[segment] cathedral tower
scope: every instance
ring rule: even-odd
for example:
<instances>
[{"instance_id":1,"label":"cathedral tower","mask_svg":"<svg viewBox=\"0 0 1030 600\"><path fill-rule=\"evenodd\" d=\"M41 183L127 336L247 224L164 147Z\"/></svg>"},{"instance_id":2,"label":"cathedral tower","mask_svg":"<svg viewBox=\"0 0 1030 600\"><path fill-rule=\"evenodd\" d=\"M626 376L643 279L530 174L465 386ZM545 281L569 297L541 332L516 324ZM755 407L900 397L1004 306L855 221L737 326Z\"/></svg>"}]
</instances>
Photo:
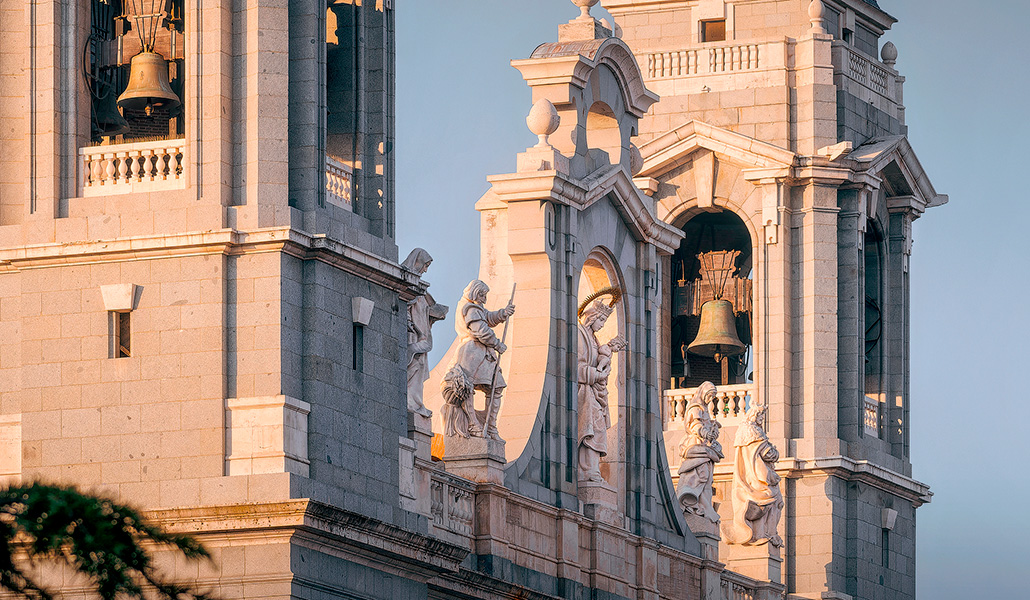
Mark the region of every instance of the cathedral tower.
<instances>
[{"instance_id":1,"label":"cathedral tower","mask_svg":"<svg viewBox=\"0 0 1030 600\"><path fill-rule=\"evenodd\" d=\"M721 386L714 410L723 422L722 444L731 449L746 407L758 402L768 405L766 429L781 453L776 469L784 478L785 507L780 528L783 548L733 545L722 535L720 559L752 576L782 580L790 594L807 598L914 598L915 509L930 498L928 487L912 478L909 447L909 260L913 220L948 199L934 190L907 140L901 76L895 68L898 50L880 38L896 21L872 0L603 0L636 55L649 87L662 97L640 124L644 165L635 182L657 199L659 216L686 234L676 253L663 263L662 374L669 388L665 393L666 444L671 456L682 433L682 411L697 385L708 379ZM696 354L689 348L698 334L704 302L720 296L734 302L733 326L745 350L727 357ZM723 522L730 518L730 465L722 464L715 475Z\"/></svg>"}]
</instances>

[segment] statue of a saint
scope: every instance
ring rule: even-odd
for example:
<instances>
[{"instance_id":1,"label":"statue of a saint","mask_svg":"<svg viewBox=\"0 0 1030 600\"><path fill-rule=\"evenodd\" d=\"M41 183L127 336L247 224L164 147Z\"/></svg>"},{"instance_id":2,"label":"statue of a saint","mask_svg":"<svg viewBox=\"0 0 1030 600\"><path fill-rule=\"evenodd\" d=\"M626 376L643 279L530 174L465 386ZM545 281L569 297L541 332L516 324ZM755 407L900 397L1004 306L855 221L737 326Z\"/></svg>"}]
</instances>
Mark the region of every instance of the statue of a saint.
<instances>
[{"instance_id":1,"label":"statue of a saint","mask_svg":"<svg viewBox=\"0 0 1030 600\"><path fill-rule=\"evenodd\" d=\"M432 416L432 412L423 405L423 390L425 381L429 378L429 368L427 355L433 348L431 328L437 322L446 317L448 307L436 303L431 295L427 293L415 298L408 303L407 388L407 402L408 410L428 418ZM425 273L432 261L432 257L424 249L416 248L409 255L402 264L407 269L421 276Z\"/></svg>"},{"instance_id":2,"label":"statue of a saint","mask_svg":"<svg viewBox=\"0 0 1030 600\"><path fill-rule=\"evenodd\" d=\"M722 448L718 440L721 425L711 417L710 406L715 400L716 388L711 382L704 382L697 389L685 410L684 419L686 434L680 444L681 464L678 471L677 495L685 513L698 515L706 518L713 523L719 523L719 516L712 504L714 465L723 458Z\"/></svg>"},{"instance_id":3,"label":"statue of a saint","mask_svg":"<svg viewBox=\"0 0 1030 600\"><path fill-rule=\"evenodd\" d=\"M613 310L614 300L610 306L598 299L582 310L579 323L578 388L578 424L579 428L578 467L580 481L599 482L604 481L600 471L600 458L607 455L607 433L611 425L608 401L608 381L611 371L613 353L625 349L626 341L619 335L605 344L599 344L596 333L602 329Z\"/></svg>"},{"instance_id":4,"label":"statue of a saint","mask_svg":"<svg viewBox=\"0 0 1030 600\"><path fill-rule=\"evenodd\" d=\"M760 545L768 542L774 546L782 546L782 540L777 533L777 528L784 503L779 486L780 477L775 471L774 466L779 457L779 453L769 440L761 424L764 419L766 407L756 403L747 409L744 423L738 428L735 439L735 459L733 475L732 492L734 521L727 530L727 543L747 545Z\"/></svg>"},{"instance_id":5,"label":"statue of a saint","mask_svg":"<svg viewBox=\"0 0 1030 600\"><path fill-rule=\"evenodd\" d=\"M486 416L481 436L500 440L496 424L502 394L506 384L498 365L499 357L507 348L494 332L492 328L504 322L514 314L515 306L511 304L501 310L489 311L485 308L489 287L481 280L473 280L464 291L460 318L455 323L460 342L452 366L458 365L470 380L474 389L481 391L486 395Z\"/></svg>"}]
</instances>

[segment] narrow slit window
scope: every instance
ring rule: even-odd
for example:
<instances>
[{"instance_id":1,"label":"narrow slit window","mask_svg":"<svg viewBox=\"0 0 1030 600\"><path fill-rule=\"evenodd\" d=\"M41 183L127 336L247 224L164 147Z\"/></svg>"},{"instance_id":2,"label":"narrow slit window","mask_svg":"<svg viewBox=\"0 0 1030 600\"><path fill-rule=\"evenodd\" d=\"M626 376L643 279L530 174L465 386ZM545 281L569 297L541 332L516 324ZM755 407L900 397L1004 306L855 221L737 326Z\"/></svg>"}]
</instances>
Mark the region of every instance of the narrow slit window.
<instances>
[{"instance_id":1,"label":"narrow slit window","mask_svg":"<svg viewBox=\"0 0 1030 600\"><path fill-rule=\"evenodd\" d=\"M726 19L715 20L701 21L701 41L704 42L726 41Z\"/></svg>"},{"instance_id":2,"label":"narrow slit window","mask_svg":"<svg viewBox=\"0 0 1030 600\"><path fill-rule=\"evenodd\" d=\"M890 568L889 559L889 554L890 530L883 527L882 532L882 554L881 561L883 567L888 569Z\"/></svg>"},{"instance_id":3,"label":"narrow slit window","mask_svg":"<svg viewBox=\"0 0 1030 600\"><path fill-rule=\"evenodd\" d=\"M356 323L353 325L352 346L353 355L352 360L352 368L358 372L363 372L363 356L364 352L363 345L363 340L364 326L360 324Z\"/></svg>"},{"instance_id":4,"label":"narrow slit window","mask_svg":"<svg viewBox=\"0 0 1030 600\"><path fill-rule=\"evenodd\" d=\"M131 313L127 312L113 312L114 319L115 347L114 357L118 358L131 357Z\"/></svg>"}]
</instances>

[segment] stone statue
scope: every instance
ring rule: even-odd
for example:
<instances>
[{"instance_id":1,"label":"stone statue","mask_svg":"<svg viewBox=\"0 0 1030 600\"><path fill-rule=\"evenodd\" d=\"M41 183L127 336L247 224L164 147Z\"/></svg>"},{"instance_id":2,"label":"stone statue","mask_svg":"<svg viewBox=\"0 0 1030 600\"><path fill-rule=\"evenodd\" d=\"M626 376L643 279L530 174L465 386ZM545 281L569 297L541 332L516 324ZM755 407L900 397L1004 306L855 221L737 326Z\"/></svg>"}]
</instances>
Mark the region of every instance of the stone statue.
<instances>
[{"instance_id":1,"label":"stone statue","mask_svg":"<svg viewBox=\"0 0 1030 600\"><path fill-rule=\"evenodd\" d=\"M482 427L472 405L473 400L474 388L471 380L466 373L459 365L455 364L446 373L441 383L441 388L445 403L442 409L445 430L444 436L459 436L465 438L482 436Z\"/></svg>"},{"instance_id":2,"label":"stone statue","mask_svg":"<svg viewBox=\"0 0 1030 600\"><path fill-rule=\"evenodd\" d=\"M778 451L771 443L761 424L765 417L766 407L760 404L754 404L747 410L744 423L738 428L735 439L735 458L732 488L733 512L734 520L726 532L727 543L747 545L761 545L767 542L777 547L783 544L776 531L784 503L779 486L780 476L774 471L774 466L779 457Z\"/></svg>"},{"instance_id":3,"label":"stone statue","mask_svg":"<svg viewBox=\"0 0 1030 600\"><path fill-rule=\"evenodd\" d=\"M459 366L471 382L474 389L481 391L486 395L486 412L481 435L488 438L499 440L496 422L502 396L506 383L497 365L500 355L508 349L491 328L504 322L514 314L516 308L513 304L496 311L489 311L484 307L490 287L480 280L473 280L464 291L460 318L456 318L455 324L460 343L451 366ZM475 435L471 429L470 434Z\"/></svg>"},{"instance_id":4,"label":"stone statue","mask_svg":"<svg viewBox=\"0 0 1030 600\"><path fill-rule=\"evenodd\" d=\"M431 295L427 293L415 298L408 303L407 388L407 402L408 410L428 418L432 416L432 412L423 405L423 390L425 381L429 378L428 352L432 351L433 345L431 329L434 324L446 317L448 307L436 303ZM424 249L415 248L401 265L420 276L425 273L432 261L432 257Z\"/></svg>"},{"instance_id":5,"label":"stone statue","mask_svg":"<svg viewBox=\"0 0 1030 600\"><path fill-rule=\"evenodd\" d=\"M578 423L579 427L578 468L580 481L599 482L604 481L600 471L600 458L607 455L607 432L611 425L607 384L611 372L612 354L625 348L627 342L619 335L605 344L599 344L596 332L603 328L619 296L617 292L610 306L599 300L589 303L581 311L579 324L578 387Z\"/></svg>"},{"instance_id":6,"label":"stone statue","mask_svg":"<svg viewBox=\"0 0 1030 600\"><path fill-rule=\"evenodd\" d=\"M697 389L685 410L684 419L686 434L680 444L680 454L683 459L678 471L679 476L677 490L677 495L685 513L704 517L713 523L719 523L719 516L712 504L714 465L724 457L718 438L721 425L712 418L709 406L715 401L716 387L710 382L704 382Z\"/></svg>"}]
</instances>

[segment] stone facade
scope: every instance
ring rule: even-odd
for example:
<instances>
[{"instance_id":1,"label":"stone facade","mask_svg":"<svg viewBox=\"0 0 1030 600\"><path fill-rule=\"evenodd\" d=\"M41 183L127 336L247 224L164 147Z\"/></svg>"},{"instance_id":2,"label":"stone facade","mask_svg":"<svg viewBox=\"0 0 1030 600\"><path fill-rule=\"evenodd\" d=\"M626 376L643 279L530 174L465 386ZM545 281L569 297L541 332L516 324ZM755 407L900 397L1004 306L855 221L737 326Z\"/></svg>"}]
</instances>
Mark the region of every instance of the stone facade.
<instances>
[{"instance_id":1,"label":"stone facade","mask_svg":"<svg viewBox=\"0 0 1030 600\"><path fill-rule=\"evenodd\" d=\"M947 199L935 193L907 142L896 50L870 55L893 19L866 1L607 0L615 25L588 16L596 0L575 0L585 14L559 27L559 38L514 63L532 89L531 128L541 142L515 158L515 172L496 176L476 207L482 215L482 280L494 288L487 308L497 310L517 282L508 351L500 359L508 385L497 423L504 441L450 441L442 462L430 458L431 438L443 425L407 408L408 303L427 292L426 282L398 262L393 176L394 1L336 1L319 10L300 2L172 3L180 11L169 22L181 44L181 111L167 139L107 138L93 145L98 109L81 87L80 51L96 20L97 1L0 2L0 376L0 483L45 479L75 484L142 506L158 524L197 535L212 550L212 565L163 561L171 576L197 581L223 597L730 599L913 597L915 508L930 498L927 487L911 479L908 442L907 275L912 220ZM770 410L763 429L780 452L783 550L721 543L715 527L692 532L675 493L685 389L670 389L673 262L693 241L684 227L699 214L734 213L750 239L749 266L754 285L754 382L722 386L712 402L728 448L748 403L760 399ZM598 482L577 478L577 307L612 286L620 293L598 338L626 340L605 380L611 425ZM715 500L722 522L731 521L730 460L715 466ZM439 417L446 358L425 384L425 404ZM866 296L874 298L882 334L869 346ZM81 581L54 580L66 592L82 591Z\"/></svg>"}]
</instances>

